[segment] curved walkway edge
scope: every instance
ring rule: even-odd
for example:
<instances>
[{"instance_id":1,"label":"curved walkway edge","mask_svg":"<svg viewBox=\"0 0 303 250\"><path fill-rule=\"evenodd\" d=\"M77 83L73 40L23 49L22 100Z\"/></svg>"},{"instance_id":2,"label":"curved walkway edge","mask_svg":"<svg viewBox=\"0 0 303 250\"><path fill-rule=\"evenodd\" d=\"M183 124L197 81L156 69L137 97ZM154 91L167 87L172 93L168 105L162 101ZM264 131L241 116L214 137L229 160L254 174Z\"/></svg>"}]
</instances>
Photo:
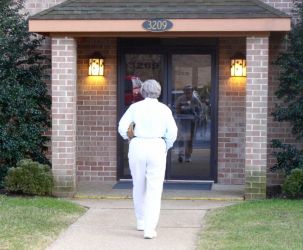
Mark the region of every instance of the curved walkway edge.
<instances>
[{"instance_id":1,"label":"curved walkway edge","mask_svg":"<svg viewBox=\"0 0 303 250\"><path fill-rule=\"evenodd\" d=\"M48 250L143 250L194 250L198 241L198 237L203 223L203 218L208 210L233 204L235 203L230 201L210 200L163 200L162 205L160 219L157 231L158 237L151 240L147 240L143 239L143 232L137 231L135 226L135 218L131 199L73 199L72 201L89 208L87 212L81 217L64 232L48 247Z\"/></svg>"}]
</instances>

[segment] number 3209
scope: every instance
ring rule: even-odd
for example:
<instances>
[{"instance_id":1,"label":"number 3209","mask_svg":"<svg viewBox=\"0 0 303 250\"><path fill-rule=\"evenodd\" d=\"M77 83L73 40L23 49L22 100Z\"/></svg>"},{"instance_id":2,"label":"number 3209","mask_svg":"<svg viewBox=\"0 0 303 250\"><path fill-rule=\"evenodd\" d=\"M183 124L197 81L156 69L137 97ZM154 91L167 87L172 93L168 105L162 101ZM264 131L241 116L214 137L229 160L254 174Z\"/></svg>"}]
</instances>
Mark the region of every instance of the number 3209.
<instances>
[{"instance_id":1,"label":"number 3209","mask_svg":"<svg viewBox=\"0 0 303 250\"><path fill-rule=\"evenodd\" d=\"M173 24L170 20L164 19L149 19L151 20L146 20L143 24L143 28L148 31L155 32L161 32L166 31L172 28Z\"/></svg>"}]
</instances>

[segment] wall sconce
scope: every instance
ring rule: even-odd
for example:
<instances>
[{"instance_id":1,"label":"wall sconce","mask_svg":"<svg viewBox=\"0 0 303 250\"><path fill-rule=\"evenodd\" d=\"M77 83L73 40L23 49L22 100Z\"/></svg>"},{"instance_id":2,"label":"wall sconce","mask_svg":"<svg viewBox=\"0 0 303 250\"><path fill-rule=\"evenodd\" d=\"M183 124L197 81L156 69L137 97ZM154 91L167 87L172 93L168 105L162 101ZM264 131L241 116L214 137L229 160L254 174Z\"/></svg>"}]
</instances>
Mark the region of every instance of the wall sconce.
<instances>
[{"instance_id":1,"label":"wall sconce","mask_svg":"<svg viewBox=\"0 0 303 250\"><path fill-rule=\"evenodd\" d=\"M246 67L246 60L245 56L241 53L236 53L231 59L231 76L234 77L245 77L247 76Z\"/></svg>"},{"instance_id":2,"label":"wall sconce","mask_svg":"<svg viewBox=\"0 0 303 250\"><path fill-rule=\"evenodd\" d=\"M96 52L90 57L89 62L89 68L88 75L91 76L104 76L104 59L102 55L100 53Z\"/></svg>"}]
</instances>

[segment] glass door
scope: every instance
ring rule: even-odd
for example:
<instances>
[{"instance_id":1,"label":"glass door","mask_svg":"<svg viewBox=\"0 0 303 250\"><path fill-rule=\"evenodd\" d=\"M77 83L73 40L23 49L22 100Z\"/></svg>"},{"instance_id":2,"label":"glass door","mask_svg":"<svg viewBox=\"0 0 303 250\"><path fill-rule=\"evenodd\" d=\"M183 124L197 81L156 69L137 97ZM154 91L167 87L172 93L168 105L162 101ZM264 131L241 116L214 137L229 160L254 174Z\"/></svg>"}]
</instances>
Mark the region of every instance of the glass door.
<instances>
[{"instance_id":1,"label":"glass door","mask_svg":"<svg viewBox=\"0 0 303 250\"><path fill-rule=\"evenodd\" d=\"M140 91L141 83L149 79L154 79L158 81L161 85L162 91L159 101L163 102L164 98L163 91L166 89L164 85L165 80L164 71L164 57L162 54L146 53L125 53L123 59L124 63L124 70L122 71L123 83L122 89L123 93L123 100L121 100L123 108L122 115L129 107L132 104L143 99L139 91ZM121 141L123 146L122 151L122 165L123 167L121 175L126 178L130 177L130 171L128 161L128 141Z\"/></svg>"},{"instance_id":2,"label":"glass door","mask_svg":"<svg viewBox=\"0 0 303 250\"><path fill-rule=\"evenodd\" d=\"M168 179L201 180L211 179L211 157L212 121L211 117L212 109L211 101L212 93L212 55L208 54L171 54L171 61L170 105L178 127L178 136L169 157L169 163L167 175Z\"/></svg>"},{"instance_id":3,"label":"glass door","mask_svg":"<svg viewBox=\"0 0 303 250\"><path fill-rule=\"evenodd\" d=\"M198 49L192 48L188 49L180 48L175 49L162 47L161 49L141 48L134 48L121 51L119 65L120 65L119 76L119 119L131 104L143 99L139 92L141 83L148 79L155 79L161 84L162 90L159 100L169 106L172 111L178 127L178 136L177 140L167 156L167 161L166 180L216 180L216 140L217 134L216 129L217 123L216 106L216 99L215 60L215 50L207 49ZM120 179L126 179L131 178L128 161L128 143L118 136L118 175Z\"/></svg>"}]
</instances>

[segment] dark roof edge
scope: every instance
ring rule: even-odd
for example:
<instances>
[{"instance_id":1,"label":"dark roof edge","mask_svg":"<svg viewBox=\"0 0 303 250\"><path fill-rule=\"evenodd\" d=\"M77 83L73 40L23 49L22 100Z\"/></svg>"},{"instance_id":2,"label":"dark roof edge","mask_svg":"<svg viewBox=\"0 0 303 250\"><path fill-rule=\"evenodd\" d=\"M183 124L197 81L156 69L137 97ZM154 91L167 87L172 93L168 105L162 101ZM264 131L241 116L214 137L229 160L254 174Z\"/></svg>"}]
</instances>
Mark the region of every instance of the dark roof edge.
<instances>
[{"instance_id":1,"label":"dark roof edge","mask_svg":"<svg viewBox=\"0 0 303 250\"><path fill-rule=\"evenodd\" d=\"M263 17L266 18L291 18L291 16L282 11L279 10L267 4L260 0L249 0L257 5L267 10L274 15L276 15L276 17ZM72 2L75 2L75 0L67 0L50 8L37 13L29 17L30 20L50 20L48 19L40 18L46 15L59 7L67 5ZM111 20L113 19L109 19L107 20Z\"/></svg>"},{"instance_id":2,"label":"dark roof edge","mask_svg":"<svg viewBox=\"0 0 303 250\"><path fill-rule=\"evenodd\" d=\"M224 20L233 19L241 19L239 20L246 19L244 20L253 19L287 19L291 18L289 16L285 16L281 17L282 16L277 16L275 17L237 17L239 18L231 17L217 17L199 18L169 18L167 19L174 20L188 20L207 19L213 19L217 20L220 19ZM83 20L81 21L87 21L91 20L93 21L100 20L99 18L83 19L49 19L33 18L29 18L29 20L34 21L77 21ZM102 20L118 21L125 20L146 20L146 18L135 18L121 19L103 18Z\"/></svg>"}]
</instances>

